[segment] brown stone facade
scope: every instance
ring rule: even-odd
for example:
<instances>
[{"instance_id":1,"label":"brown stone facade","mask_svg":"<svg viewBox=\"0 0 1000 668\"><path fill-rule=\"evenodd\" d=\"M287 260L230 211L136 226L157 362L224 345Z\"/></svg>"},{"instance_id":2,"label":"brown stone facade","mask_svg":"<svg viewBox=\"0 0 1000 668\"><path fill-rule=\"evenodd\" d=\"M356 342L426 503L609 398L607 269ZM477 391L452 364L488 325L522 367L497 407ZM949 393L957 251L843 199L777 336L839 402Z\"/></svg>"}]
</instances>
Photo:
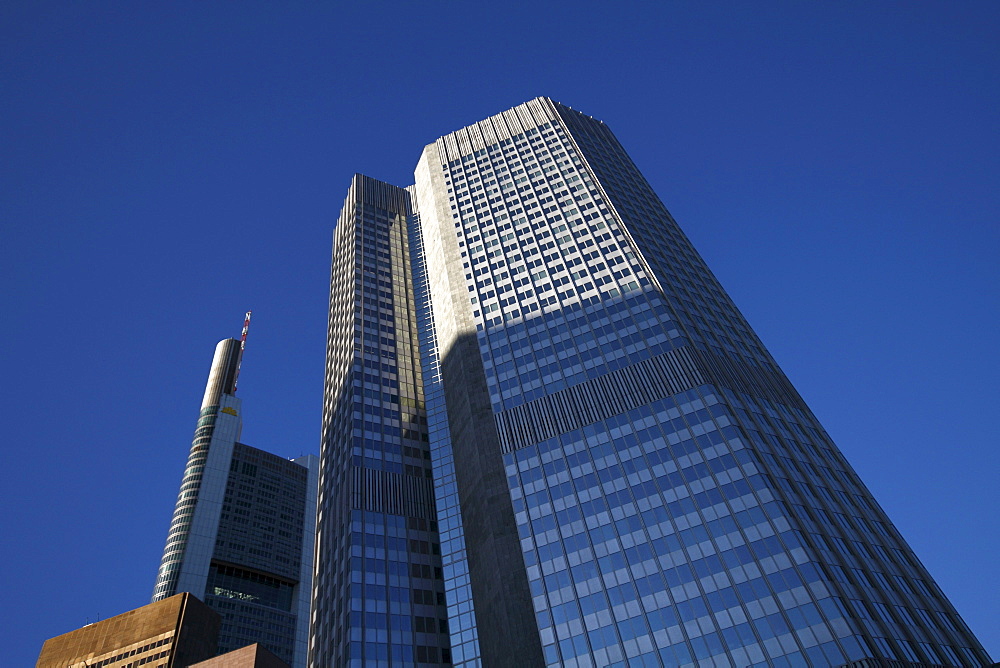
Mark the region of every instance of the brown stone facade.
<instances>
[{"instance_id":1,"label":"brown stone facade","mask_svg":"<svg viewBox=\"0 0 1000 668\"><path fill-rule=\"evenodd\" d=\"M253 644L193 665L189 668L289 668L289 666L270 651L258 644Z\"/></svg>"},{"instance_id":2,"label":"brown stone facade","mask_svg":"<svg viewBox=\"0 0 1000 668\"><path fill-rule=\"evenodd\" d=\"M147 668L182 668L211 657L216 653L220 619L217 614L191 594L183 593L47 640L43 646L35 668L137 668L141 665Z\"/></svg>"}]
</instances>

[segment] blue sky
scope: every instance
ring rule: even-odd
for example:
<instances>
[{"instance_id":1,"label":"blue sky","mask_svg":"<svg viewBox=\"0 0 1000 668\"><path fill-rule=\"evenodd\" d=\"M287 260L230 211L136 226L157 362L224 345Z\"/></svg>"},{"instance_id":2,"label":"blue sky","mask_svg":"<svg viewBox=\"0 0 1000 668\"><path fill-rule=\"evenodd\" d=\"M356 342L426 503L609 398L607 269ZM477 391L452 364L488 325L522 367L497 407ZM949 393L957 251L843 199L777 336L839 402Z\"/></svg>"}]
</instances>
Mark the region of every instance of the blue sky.
<instances>
[{"instance_id":1,"label":"blue sky","mask_svg":"<svg viewBox=\"0 0 1000 668\"><path fill-rule=\"evenodd\" d=\"M422 147L437 137L540 94L607 121L810 405L994 658L1000 658L996 558L1000 551L995 390L1000 277L1000 163L996 111L1000 106L1000 5L994 2L546 3L100 3L6 2L0 9L0 363L3 382L2 592L13 613L1 628L0 664L32 665L45 639L148 602L215 342L240 332L244 310L255 309L240 385L247 443L290 457L318 451L330 244L333 222L355 171L407 186Z\"/></svg>"}]
</instances>

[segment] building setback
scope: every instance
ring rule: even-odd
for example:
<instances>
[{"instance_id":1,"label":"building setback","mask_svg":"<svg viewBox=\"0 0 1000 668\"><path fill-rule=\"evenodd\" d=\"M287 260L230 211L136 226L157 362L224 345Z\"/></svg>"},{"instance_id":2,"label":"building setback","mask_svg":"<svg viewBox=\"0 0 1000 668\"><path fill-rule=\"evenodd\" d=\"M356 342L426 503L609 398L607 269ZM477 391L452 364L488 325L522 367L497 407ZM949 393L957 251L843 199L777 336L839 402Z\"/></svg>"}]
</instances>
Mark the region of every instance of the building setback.
<instances>
[{"instance_id":1,"label":"building setback","mask_svg":"<svg viewBox=\"0 0 1000 668\"><path fill-rule=\"evenodd\" d=\"M240 340L226 339L218 343L154 590L153 602L181 592L193 592L223 617L218 645L220 655L257 642L295 668L306 666L318 459L311 454L291 461L238 442L242 429L241 402L234 394L243 346Z\"/></svg>"},{"instance_id":2,"label":"building setback","mask_svg":"<svg viewBox=\"0 0 1000 668\"><path fill-rule=\"evenodd\" d=\"M35 668L130 668L141 665L151 668L181 668L214 656L221 617L189 593L179 594L111 618L47 640L43 646Z\"/></svg>"},{"instance_id":3,"label":"building setback","mask_svg":"<svg viewBox=\"0 0 1000 668\"><path fill-rule=\"evenodd\" d=\"M334 232L310 666L441 664L499 666L842 666L853 662L964 666L988 666L991 660L803 401L605 124L541 97L441 138L423 150L412 187L404 189L356 175Z\"/></svg>"}]
</instances>

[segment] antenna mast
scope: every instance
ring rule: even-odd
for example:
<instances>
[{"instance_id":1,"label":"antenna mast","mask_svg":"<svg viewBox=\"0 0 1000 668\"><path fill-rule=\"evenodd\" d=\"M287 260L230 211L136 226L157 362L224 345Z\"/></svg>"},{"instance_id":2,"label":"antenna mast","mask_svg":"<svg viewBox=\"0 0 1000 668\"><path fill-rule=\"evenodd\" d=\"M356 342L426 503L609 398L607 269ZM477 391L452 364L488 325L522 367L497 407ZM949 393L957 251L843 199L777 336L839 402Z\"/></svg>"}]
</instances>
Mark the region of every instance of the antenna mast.
<instances>
[{"instance_id":1,"label":"antenna mast","mask_svg":"<svg viewBox=\"0 0 1000 668\"><path fill-rule=\"evenodd\" d=\"M245 319L240 341L240 348L239 357L233 383L233 394L235 394L241 365L246 343L247 336L251 318L252 311L247 311L245 315Z\"/></svg>"}]
</instances>

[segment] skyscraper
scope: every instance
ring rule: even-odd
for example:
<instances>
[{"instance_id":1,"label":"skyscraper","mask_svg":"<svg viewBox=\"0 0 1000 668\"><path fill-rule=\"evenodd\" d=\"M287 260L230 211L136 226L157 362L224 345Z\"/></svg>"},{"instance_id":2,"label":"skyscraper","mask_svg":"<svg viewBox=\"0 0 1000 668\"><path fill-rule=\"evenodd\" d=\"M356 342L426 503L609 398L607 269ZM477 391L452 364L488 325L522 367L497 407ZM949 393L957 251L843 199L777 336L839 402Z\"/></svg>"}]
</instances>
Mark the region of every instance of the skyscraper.
<instances>
[{"instance_id":1,"label":"skyscraper","mask_svg":"<svg viewBox=\"0 0 1000 668\"><path fill-rule=\"evenodd\" d=\"M306 665L318 471L318 458L311 454L291 461L241 443L242 405L235 393L242 353L241 340L227 339L218 343L160 566L152 600L157 601L185 591L195 594L222 617L218 648L221 654L258 642L295 668Z\"/></svg>"},{"instance_id":2,"label":"skyscraper","mask_svg":"<svg viewBox=\"0 0 1000 668\"><path fill-rule=\"evenodd\" d=\"M425 149L406 190L356 176L335 230L321 464L317 562L310 657L313 666L433 663L497 666L838 666L867 658L927 665L981 666L990 659L802 400L605 124L546 98L538 98L439 139Z\"/></svg>"},{"instance_id":3,"label":"skyscraper","mask_svg":"<svg viewBox=\"0 0 1000 668\"><path fill-rule=\"evenodd\" d=\"M335 228L332 269L322 434L313 619L311 626L310 664L314 666L362 665L402 665L450 663L447 618L422 379L417 346L416 308L410 263L411 198L406 190L356 175Z\"/></svg>"}]
</instances>

